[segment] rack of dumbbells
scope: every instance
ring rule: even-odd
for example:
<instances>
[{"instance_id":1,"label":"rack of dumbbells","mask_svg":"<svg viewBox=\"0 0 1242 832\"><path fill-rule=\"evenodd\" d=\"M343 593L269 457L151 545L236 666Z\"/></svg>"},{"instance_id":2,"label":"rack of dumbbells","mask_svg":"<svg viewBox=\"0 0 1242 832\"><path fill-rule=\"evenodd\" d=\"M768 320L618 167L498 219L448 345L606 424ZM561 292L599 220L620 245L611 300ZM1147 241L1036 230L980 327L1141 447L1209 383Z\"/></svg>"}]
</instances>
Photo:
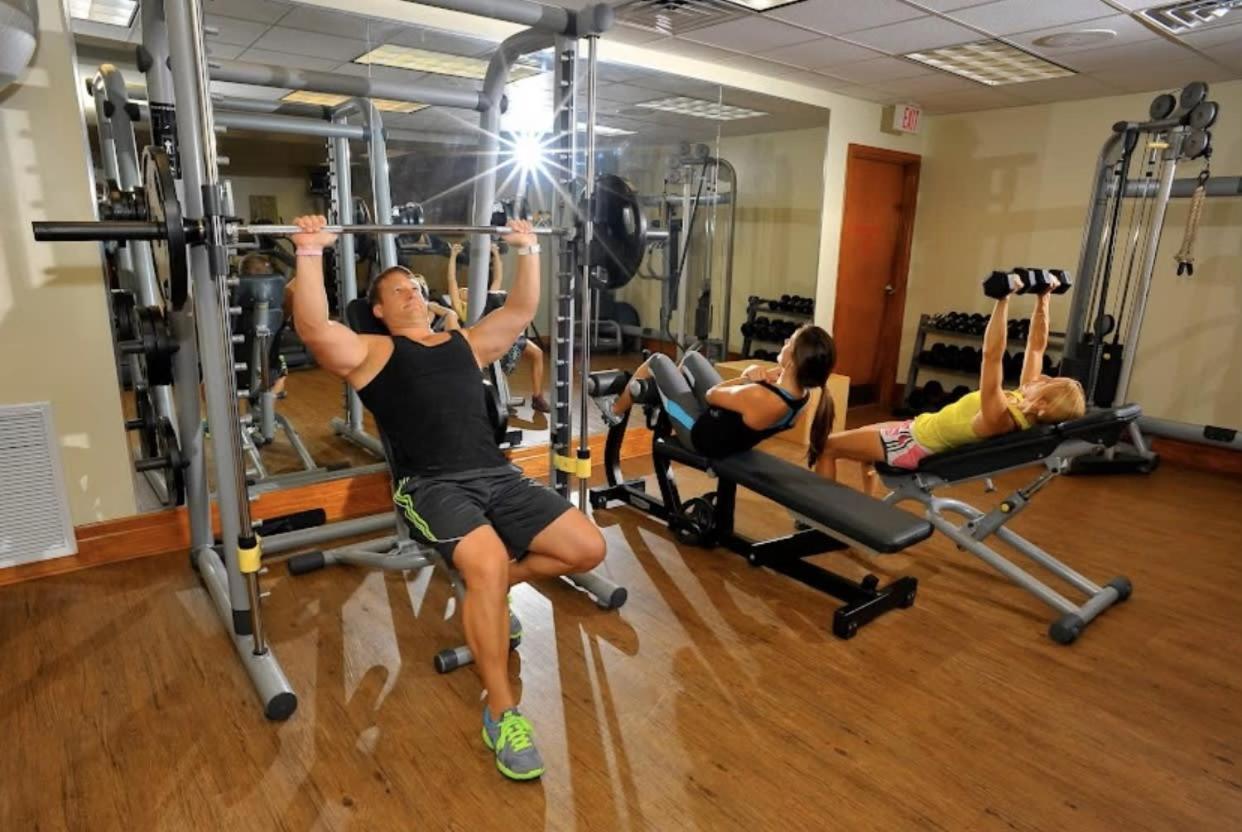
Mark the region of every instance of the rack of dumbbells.
<instances>
[{"instance_id":1,"label":"rack of dumbbells","mask_svg":"<svg viewBox=\"0 0 1242 832\"><path fill-rule=\"evenodd\" d=\"M922 315L914 344L904 392L903 406L896 411L898 416L904 418L938 409L959 399L977 388L982 359L982 342L988 319L986 315L978 313L950 312L937 315ZM1007 350L1004 359L1004 376L1006 385L1016 384L1021 374L1024 352L1020 349L1014 351ZM1030 318L1008 321L1007 346L1024 348L1030 327ZM1048 375L1057 375L1060 367L1045 353L1043 372ZM928 345L929 337L946 337L951 341L966 341L974 343L950 343L940 340ZM1051 332L1050 342L1063 341L1064 333ZM944 377L952 379L960 377L962 381L951 387L943 381ZM920 387L919 380L922 373L942 377L928 379ZM1049 350L1060 350L1060 343L1050 343Z\"/></svg>"},{"instance_id":2,"label":"rack of dumbbells","mask_svg":"<svg viewBox=\"0 0 1242 832\"><path fill-rule=\"evenodd\" d=\"M778 299L767 299L751 295L748 300L747 317L741 328L743 339L742 357L775 361L781 345L802 324L811 320L814 314L814 299L800 296L784 294ZM754 349L755 343L764 344L764 348ZM762 313L775 313L776 317L770 317Z\"/></svg>"}]
</instances>

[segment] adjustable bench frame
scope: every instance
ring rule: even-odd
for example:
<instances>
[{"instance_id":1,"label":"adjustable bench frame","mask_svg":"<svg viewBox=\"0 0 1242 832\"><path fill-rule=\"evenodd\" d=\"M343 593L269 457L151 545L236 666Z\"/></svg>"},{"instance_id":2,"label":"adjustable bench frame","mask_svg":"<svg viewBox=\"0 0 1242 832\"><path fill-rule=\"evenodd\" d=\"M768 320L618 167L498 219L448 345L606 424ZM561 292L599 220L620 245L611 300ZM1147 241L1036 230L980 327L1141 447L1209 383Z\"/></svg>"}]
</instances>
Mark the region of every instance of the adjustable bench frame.
<instances>
[{"instance_id":1,"label":"adjustable bench frame","mask_svg":"<svg viewBox=\"0 0 1242 832\"><path fill-rule=\"evenodd\" d=\"M853 547L862 550L869 549L810 519L794 513L808 528L768 540L754 540L738 533L734 526L737 484L711 470L710 461L683 448L672 435L667 417L656 407L645 405L649 425L654 431L652 454L660 496L648 495L643 479L625 480L620 464L621 448L629 416L608 431L605 449L605 469L608 485L590 489L591 507L601 510L618 501L664 521L680 542L707 547L721 545L746 558L751 565L767 567L845 602L833 614L832 631L838 638L849 639L862 627L890 610L913 606L917 591L917 579L906 575L881 586L878 577L870 573L859 582L803 560L810 556ZM714 493L683 502L671 466L675 461L717 477L718 487ZM707 515L705 501L714 509Z\"/></svg>"},{"instance_id":2,"label":"adjustable bench frame","mask_svg":"<svg viewBox=\"0 0 1242 832\"><path fill-rule=\"evenodd\" d=\"M885 501L892 505L909 500L924 505L926 519L963 549L969 551L1017 585L1027 590L1060 614L1049 626L1049 638L1061 644L1070 644L1078 638L1088 624L1108 608L1128 598L1133 590L1129 579L1119 575L1101 587L1027 539L1004 526L1028 506L1036 493L1060 474L1069 470L1075 459L1098 455L1116 441L1113 432L1119 435L1138 414L1138 407L1112 412L1115 422L1100 424L1096 430L1076 429L1074 423L1049 429L1043 436L1024 437L1017 433L1001 439L997 451L1001 465L985 472L970 469L977 466L936 464L937 456L947 462L954 452L928 457L915 472L876 465L877 474L892 491ZM982 479L992 491L991 476L1035 466L1044 468L1033 481L1009 494L987 513L959 499L935 496L935 489ZM1076 604L984 542L994 536L1086 596L1084 603ZM984 452L995 440L978 444ZM1102 413L1094 420L1090 417L1079 422L1101 421ZM957 524L950 514L964 519ZM1005 454L1016 450L1019 456Z\"/></svg>"}]
</instances>

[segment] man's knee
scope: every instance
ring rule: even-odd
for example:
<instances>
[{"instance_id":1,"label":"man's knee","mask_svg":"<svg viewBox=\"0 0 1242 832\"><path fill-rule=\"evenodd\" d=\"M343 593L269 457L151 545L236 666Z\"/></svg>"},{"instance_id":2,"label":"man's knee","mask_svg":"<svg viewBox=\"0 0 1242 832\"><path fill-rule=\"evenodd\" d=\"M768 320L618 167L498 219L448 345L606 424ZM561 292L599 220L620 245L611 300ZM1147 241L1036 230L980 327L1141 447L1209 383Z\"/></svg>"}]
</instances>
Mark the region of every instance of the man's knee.
<instances>
[{"instance_id":1,"label":"man's knee","mask_svg":"<svg viewBox=\"0 0 1242 832\"><path fill-rule=\"evenodd\" d=\"M575 572L585 572L594 569L602 563L606 555L606 543L602 534L596 525L584 516L585 524L588 528L583 531L581 547L577 554Z\"/></svg>"},{"instance_id":2,"label":"man's knee","mask_svg":"<svg viewBox=\"0 0 1242 832\"><path fill-rule=\"evenodd\" d=\"M508 586L509 552L491 527L480 527L463 538L454 549L452 559L453 565L462 576L468 587L472 586L478 588L504 586Z\"/></svg>"}]
</instances>

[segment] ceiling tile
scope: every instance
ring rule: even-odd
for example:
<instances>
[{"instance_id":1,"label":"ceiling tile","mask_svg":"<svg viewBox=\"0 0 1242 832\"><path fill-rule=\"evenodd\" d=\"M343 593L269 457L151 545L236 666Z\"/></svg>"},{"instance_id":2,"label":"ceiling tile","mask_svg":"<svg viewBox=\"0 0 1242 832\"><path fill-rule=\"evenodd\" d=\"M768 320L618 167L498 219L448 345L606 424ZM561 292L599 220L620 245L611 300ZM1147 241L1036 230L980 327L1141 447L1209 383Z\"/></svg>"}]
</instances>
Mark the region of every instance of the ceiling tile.
<instances>
[{"instance_id":1,"label":"ceiling tile","mask_svg":"<svg viewBox=\"0 0 1242 832\"><path fill-rule=\"evenodd\" d=\"M293 54L305 54L342 61L350 61L368 51L366 41L308 32L280 27L274 27L252 45L257 48Z\"/></svg>"},{"instance_id":2,"label":"ceiling tile","mask_svg":"<svg viewBox=\"0 0 1242 832\"><path fill-rule=\"evenodd\" d=\"M978 40L984 37L975 31L937 17L926 17L849 34L845 36L847 40L893 54L903 54L923 49L930 49Z\"/></svg>"},{"instance_id":3,"label":"ceiling tile","mask_svg":"<svg viewBox=\"0 0 1242 832\"><path fill-rule=\"evenodd\" d=\"M288 94L291 90L225 82L210 81L210 91L221 95L260 100L277 100Z\"/></svg>"},{"instance_id":4,"label":"ceiling tile","mask_svg":"<svg viewBox=\"0 0 1242 832\"><path fill-rule=\"evenodd\" d=\"M473 57L489 56L496 48L496 44L482 39L472 38L444 32L439 30L414 27L398 27L385 35L385 43L407 46L445 53Z\"/></svg>"},{"instance_id":5,"label":"ceiling tile","mask_svg":"<svg viewBox=\"0 0 1242 832\"><path fill-rule=\"evenodd\" d=\"M240 46L208 42L207 47L208 57L212 59L221 60L233 60L238 59L239 55L247 50L244 46Z\"/></svg>"},{"instance_id":6,"label":"ceiling tile","mask_svg":"<svg viewBox=\"0 0 1242 832\"><path fill-rule=\"evenodd\" d=\"M906 78L927 74L932 71L924 65L902 59L885 57L864 61L834 66L824 70L828 74L855 83L883 82L891 79Z\"/></svg>"},{"instance_id":7,"label":"ceiling tile","mask_svg":"<svg viewBox=\"0 0 1242 832\"><path fill-rule=\"evenodd\" d=\"M600 63L598 67L598 78L601 83L616 83L628 81L646 76L654 75L650 71L642 67L638 66L615 63Z\"/></svg>"},{"instance_id":8,"label":"ceiling tile","mask_svg":"<svg viewBox=\"0 0 1242 832\"><path fill-rule=\"evenodd\" d=\"M1145 66L1171 61L1183 61L1193 57L1195 53L1187 48L1161 38L1154 39L1100 49L1080 51L1058 57L1056 61L1070 68L1091 74L1100 74L1096 71L1104 68L1125 67L1141 72Z\"/></svg>"},{"instance_id":9,"label":"ceiling tile","mask_svg":"<svg viewBox=\"0 0 1242 832\"><path fill-rule=\"evenodd\" d=\"M633 81L630 85L660 92L704 98L714 98L718 96L721 88L719 84L671 74L660 73L650 75L644 78Z\"/></svg>"},{"instance_id":10,"label":"ceiling tile","mask_svg":"<svg viewBox=\"0 0 1242 832\"><path fill-rule=\"evenodd\" d=\"M1055 26L1006 36L1005 40L1009 41L1016 45L1055 60L1057 56L1080 51L1114 47L1125 44L1157 39L1159 36L1142 24L1125 15L1116 15L1082 22L1069 26ZM1038 46L1033 42L1042 37L1068 31L1076 31L1084 29L1106 29L1116 33L1116 37L1104 44L1094 44L1060 47Z\"/></svg>"},{"instance_id":11,"label":"ceiling tile","mask_svg":"<svg viewBox=\"0 0 1242 832\"><path fill-rule=\"evenodd\" d=\"M1083 75L1049 79L1005 86L1004 91L1034 103L1048 103L1058 101L1110 96L1120 92L1117 88L1091 76Z\"/></svg>"},{"instance_id":12,"label":"ceiling tile","mask_svg":"<svg viewBox=\"0 0 1242 832\"><path fill-rule=\"evenodd\" d=\"M897 94L890 90L872 85L857 85L844 83L831 90L848 97L871 101L884 101L896 98Z\"/></svg>"},{"instance_id":13,"label":"ceiling tile","mask_svg":"<svg viewBox=\"0 0 1242 832\"><path fill-rule=\"evenodd\" d=\"M207 15L216 15L265 23L275 23L294 7L291 3L277 2L273 0L205 0L202 7Z\"/></svg>"},{"instance_id":14,"label":"ceiling tile","mask_svg":"<svg viewBox=\"0 0 1242 832\"><path fill-rule=\"evenodd\" d=\"M1242 42L1236 42L1229 45L1215 47L1204 50L1205 55L1215 61L1235 70L1242 78Z\"/></svg>"},{"instance_id":15,"label":"ceiling tile","mask_svg":"<svg viewBox=\"0 0 1242 832\"><path fill-rule=\"evenodd\" d=\"M760 57L804 68L821 67L864 60L877 57L877 52L833 38L823 38L817 40L785 47L762 53Z\"/></svg>"},{"instance_id":16,"label":"ceiling tile","mask_svg":"<svg viewBox=\"0 0 1242 832\"><path fill-rule=\"evenodd\" d=\"M978 83L943 72L935 72L930 74L906 78L897 78L885 81L885 86L893 90L894 94L909 98L915 98L926 95L935 95L953 92L969 91L981 87Z\"/></svg>"},{"instance_id":17,"label":"ceiling tile","mask_svg":"<svg viewBox=\"0 0 1242 832\"><path fill-rule=\"evenodd\" d=\"M257 49L249 49L244 51L238 59L247 62L320 71L332 71L341 63L333 59L319 58L307 55L294 55Z\"/></svg>"},{"instance_id":18,"label":"ceiling tile","mask_svg":"<svg viewBox=\"0 0 1242 832\"><path fill-rule=\"evenodd\" d=\"M793 70L787 74L780 76L780 80L788 81L823 90L834 90L846 84L843 80L822 74L801 70Z\"/></svg>"},{"instance_id":19,"label":"ceiling tile","mask_svg":"<svg viewBox=\"0 0 1242 832\"><path fill-rule=\"evenodd\" d=\"M1107 16L1116 11L1100 0L1010 0L1001 0L985 5L961 9L948 13L951 18L996 34L1005 34L1074 23L1078 21Z\"/></svg>"},{"instance_id":20,"label":"ceiling tile","mask_svg":"<svg viewBox=\"0 0 1242 832\"><path fill-rule=\"evenodd\" d=\"M663 92L622 84L611 84L609 85L599 85L597 93L598 98L614 102L629 103L641 102L653 100L667 96Z\"/></svg>"},{"instance_id":21,"label":"ceiling tile","mask_svg":"<svg viewBox=\"0 0 1242 832\"><path fill-rule=\"evenodd\" d=\"M810 28L825 34L837 34L880 26L921 16L919 10L895 0L805 0L799 3L765 13L765 17L770 17Z\"/></svg>"},{"instance_id":22,"label":"ceiling tile","mask_svg":"<svg viewBox=\"0 0 1242 832\"><path fill-rule=\"evenodd\" d=\"M660 33L618 22L603 35L603 39L631 44L646 44L656 41L667 40L666 36Z\"/></svg>"},{"instance_id":23,"label":"ceiling tile","mask_svg":"<svg viewBox=\"0 0 1242 832\"><path fill-rule=\"evenodd\" d=\"M1193 58L1187 61L1150 63L1145 65L1142 71L1122 69L1105 69L1091 73L1094 77L1125 92L1142 92L1166 90L1178 90L1191 81L1215 82L1229 80L1237 77L1237 72L1202 58Z\"/></svg>"},{"instance_id":24,"label":"ceiling tile","mask_svg":"<svg viewBox=\"0 0 1242 832\"><path fill-rule=\"evenodd\" d=\"M218 30L217 34L205 34L207 42L244 46L249 46L269 29L269 24L224 17L218 17L209 14L205 19L205 25Z\"/></svg>"},{"instance_id":25,"label":"ceiling tile","mask_svg":"<svg viewBox=\"0 0 1242 832\"><path fill-rule=\"evenodd\" d=\"M382 43L385 36L402 27L398 24L387 22L353 14L339 13L317 7L298 5L280 21L281 27L351 38L378 43Z\"/></svg>"},{"instance_id":26,"label":"ceiling tile","mask_svg":"<svg viewBox=\"0 0 1242 832\"><path fill-rule=\"evenodd\" d=\"M981 5L988 2L992 2L992 0L906 0L913 5L921 7L933 12L945 12L966 7Z\"/></svg>"},{"instance_id":27,"label":"ceiling tile","mask_svg":"<svg viewBox=\"0 0 1242 832\"><path fill-rule=\"evenodd\" d=\"M686 40L752 53L759 52L814 39L814 35L807 31L772 20L748 16L743 18L695 30L684 35Z\"/></svg>"},{"instance_id":28,"label":"ceiling tile","mask_svg":"<svg viewBox=\"0 0 1242 832\"><path fill-rule=\"evenodd\" d=\"M1203 49L1230 44L1242 43L1242 22L1237 24L1210 29L1202 32L1191 32L1181 36L1181 40L1196 49ZM1237 15L1242 18L1242 12Z\"/></svg>"}]
</instances>

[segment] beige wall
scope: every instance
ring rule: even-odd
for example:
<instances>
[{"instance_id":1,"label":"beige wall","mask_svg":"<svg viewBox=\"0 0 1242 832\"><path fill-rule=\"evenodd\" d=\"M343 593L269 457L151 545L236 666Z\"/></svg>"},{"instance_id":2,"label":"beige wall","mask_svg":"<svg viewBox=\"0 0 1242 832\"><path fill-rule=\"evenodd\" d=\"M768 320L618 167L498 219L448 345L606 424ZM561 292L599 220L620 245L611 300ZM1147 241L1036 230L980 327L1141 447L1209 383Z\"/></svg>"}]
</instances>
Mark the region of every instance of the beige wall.
<instances>
[{"instance_id":1,"label":"beige wall","mask_svg":"<svg viewBox=\"0 0 1242 832\"><path fill-rule=\"evenodd\" d=\"M250 195L274 196L277 202L278 216L266 218L279 222L291 222L295 217L322 210L322 201L308 194L309 169L280 176L237 176L221 171L232 184L235 209L239 215L251 221L257 218L250 215L249 200Z\"/></svg>"},{"instance_id":2,"label":"beige wall","mask_svg":"<svg viewBox=\"0 0 1242 832\"><path fill-rule=\"evenodd\" d=\"M1113 121L1144 117L1153 93L930 118L914 239L899 375L904 375L919 314L952 309L983 312L988 309L978 283L992 269L1026 264L1076 268L1095 159ZM1129 398L1141 403L1149 416L1242 428L1242 199L1209 200L1199 235L1195 278L1177 279L1173 255L1181 243L1188 207L1186 199L1170 203ZM1211 97L1221 103L1222 116L1215 128L1213 170L1222 175L1242 175L1242 81L1211 85ZM1068 302L1054 302L1054 328L1063 328ZM1012 306L1015 317L1029 315L1030 300L1020 299ZM1179 166L1179 177L1196 176L1201 164L1194 162Z\"/></svg>"},{"instance_id":3,"label":"beige wall","mask_svg":"<svg viewBox=\"0 0 1242 832\"><path fill-rule=\"evenodd\" d=\"M0 403L51 401L74 524L80 524L132 514L135 506L98 249L95 244L35 244L31 238L30 221L51 218L85 219L93 216L93 185L89 176L88 149L79 107L73 53L60 4L54 0L39 0L40 40L34 63L23 78L0 96L0 241Z\"/></svg>"}]
</instances>

